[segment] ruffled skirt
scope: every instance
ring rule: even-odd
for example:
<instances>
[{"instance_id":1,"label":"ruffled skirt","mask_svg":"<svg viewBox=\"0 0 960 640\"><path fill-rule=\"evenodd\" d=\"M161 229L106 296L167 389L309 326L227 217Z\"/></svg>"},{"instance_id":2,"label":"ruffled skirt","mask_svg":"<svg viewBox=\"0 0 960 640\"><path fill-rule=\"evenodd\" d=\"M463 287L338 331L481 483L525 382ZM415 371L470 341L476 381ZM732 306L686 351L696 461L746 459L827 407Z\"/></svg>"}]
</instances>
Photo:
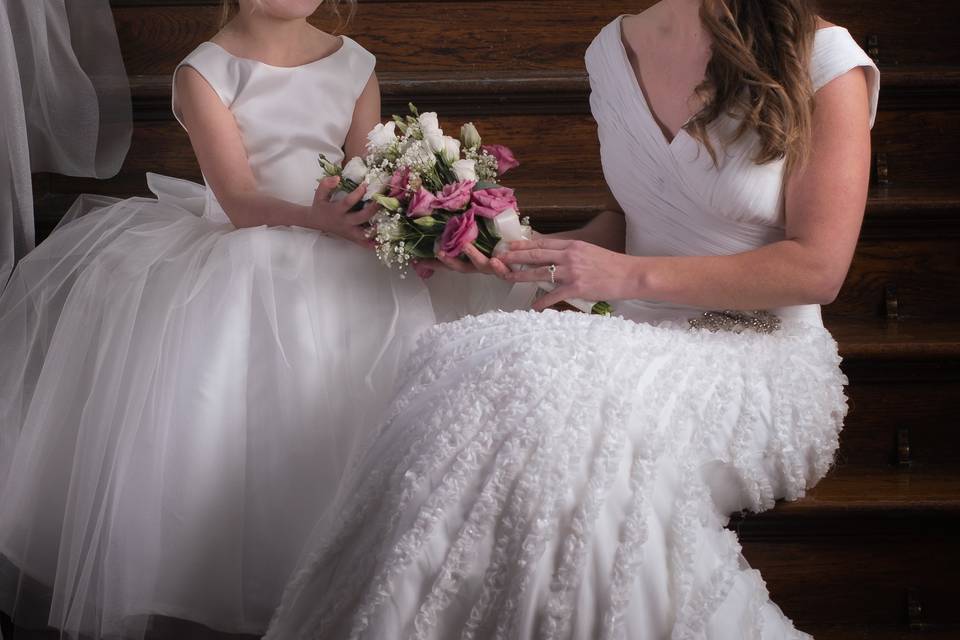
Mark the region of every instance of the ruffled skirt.
<instances>
[{"instance_id":1,"label":"ruffled skirt","mask_svg":"<svg viewBox=\"0 0 960 640\"><path fill-rule=\"evenodd\" d=\"M773 335L696 332L678 324L654 326L619 319L547 312L488 315L436 327L425 335L408 368L402 391L381 431L351 473L349 497L318 532L279 609L267 637L340 639L597 638L804 638L770 600L762 578L744 561L735 535L724 527L732 511L768 509L778 499L797 500L829 470L846 410L836 344L823 328L790 322Z\"/></svg>"},{"instance_id":2,"label":"ruffled skirt","mask_svg":"<svg viewBox=\"0 0 960 640\"><path fill-rule=\"evenodd\" d=\"M383 418L402 364L420 332L434 322L429 293L416 278L401 279L378 263L372 253L338 239L300 228L236 228L202 219L187 198L161 193L160 199L100 200L94 211L63 226L20 264L0 301L0 609L14 612L20 625L49 623L74 635L137 636L151 613L182 618L230 632L262 633L309 535L333 498L357 441Z\"/></svg>"}]
</instances>

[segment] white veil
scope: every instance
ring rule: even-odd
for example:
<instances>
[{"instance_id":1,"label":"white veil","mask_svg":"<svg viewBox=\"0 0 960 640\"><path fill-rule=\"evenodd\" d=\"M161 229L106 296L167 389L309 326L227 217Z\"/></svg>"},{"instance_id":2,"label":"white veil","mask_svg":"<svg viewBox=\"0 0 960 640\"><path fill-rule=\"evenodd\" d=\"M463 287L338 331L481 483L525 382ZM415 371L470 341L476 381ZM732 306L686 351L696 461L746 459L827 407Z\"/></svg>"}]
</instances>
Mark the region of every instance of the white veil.
<instances>
[{"instance_id":1,"label":"white veil","mask_svg":"<svg viewBox=\"0 0 960 640\"><path fill-rule=\"evenodd\" d=\"M109 177L118 172L129 147L132 127L130 91L108 0L4 0L0 5L0 289L6 282L16 260L34 246L31 172L48 171L74 176Z\"/></svg>"}]
</instances>

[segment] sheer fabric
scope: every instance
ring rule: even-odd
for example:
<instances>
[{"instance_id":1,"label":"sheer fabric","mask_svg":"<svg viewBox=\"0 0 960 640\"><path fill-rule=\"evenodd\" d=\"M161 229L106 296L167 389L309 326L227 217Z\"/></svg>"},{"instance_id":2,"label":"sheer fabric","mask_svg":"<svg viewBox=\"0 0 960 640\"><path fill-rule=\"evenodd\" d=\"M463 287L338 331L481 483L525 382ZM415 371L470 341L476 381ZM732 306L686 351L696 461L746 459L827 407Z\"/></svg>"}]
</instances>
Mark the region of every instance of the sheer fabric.
<instances>
[{"instance_id":1,"label":"sheer fabric","mask_svg":"<svg viewBox=\"0 0 960 640\"><path fill-rule=\"evenodd\" d=\"M30 172L50 171L73 176L110 177L119 170L129 146L132 129L130 91L108 0L5 0L0 6L0 288L6 282L16 260L34 247L33 202Z\"/></svg>"}]
</instances>

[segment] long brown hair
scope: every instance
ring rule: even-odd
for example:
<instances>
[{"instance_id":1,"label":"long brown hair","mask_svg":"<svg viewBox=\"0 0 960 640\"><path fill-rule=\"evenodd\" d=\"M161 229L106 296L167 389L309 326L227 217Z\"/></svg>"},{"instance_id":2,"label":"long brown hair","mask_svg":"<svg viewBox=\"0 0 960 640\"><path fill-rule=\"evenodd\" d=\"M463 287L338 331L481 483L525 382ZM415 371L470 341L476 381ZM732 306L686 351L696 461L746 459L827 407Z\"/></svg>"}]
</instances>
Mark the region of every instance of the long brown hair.
<instances>
[{"instance_id":1,"label":"long brown hair","mask_svg":"<svg viewBox=\"0 0 960 640\"><path fill-rule=\"evenodd\" d=\"M754 160L759 165L786 158L788 168L803 164L809 155L813 112L813 91L809 67L814 38L817 26L817 16L811 0L703 0L699 15L713 42L712 56L707 67L705 81L695 90L705 105L687 124L687 131L703 144L716 163L716 152L707 134L708 126L725 114L739 118L740 124L729 143L735 142L751 129L759 134L760 144Z\"/></svg>"},{"instance_id":2,"label":"long brown hair","mask_svg":"<svg viewBox=\"0 0 960 640\"><path fill-rule=\"evenodd\" d=\"M356 0L323 0L321 7L325 7L337 18L338 22L337 30L344 28L353 17L356 11ZM222 0L220 27L221 29L229 21L235 8L238 4L238 0ZM346 10L343 9L343 5L346 5Z\"/></svg>"}]
</instances>

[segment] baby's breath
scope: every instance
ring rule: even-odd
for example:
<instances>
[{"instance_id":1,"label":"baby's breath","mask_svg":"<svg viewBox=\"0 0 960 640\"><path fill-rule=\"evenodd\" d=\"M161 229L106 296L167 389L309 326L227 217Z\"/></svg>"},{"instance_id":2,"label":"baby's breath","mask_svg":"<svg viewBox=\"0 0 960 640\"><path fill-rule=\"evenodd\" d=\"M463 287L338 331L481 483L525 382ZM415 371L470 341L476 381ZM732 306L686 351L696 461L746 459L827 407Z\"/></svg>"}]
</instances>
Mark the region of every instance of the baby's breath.
<instances>
[{"instance_id":1,"label":"baby's breath","mask_svg":"<svg viewBox=\"0 0 960 640\"><path fill-rule=\"evenodd\" d=\"M498 164L496 158L480 148L466 150L465 154L466 158L476 162L476 171L478 179L483 182L497 182L499 177Z\"/></svg>"}]
</instances>

